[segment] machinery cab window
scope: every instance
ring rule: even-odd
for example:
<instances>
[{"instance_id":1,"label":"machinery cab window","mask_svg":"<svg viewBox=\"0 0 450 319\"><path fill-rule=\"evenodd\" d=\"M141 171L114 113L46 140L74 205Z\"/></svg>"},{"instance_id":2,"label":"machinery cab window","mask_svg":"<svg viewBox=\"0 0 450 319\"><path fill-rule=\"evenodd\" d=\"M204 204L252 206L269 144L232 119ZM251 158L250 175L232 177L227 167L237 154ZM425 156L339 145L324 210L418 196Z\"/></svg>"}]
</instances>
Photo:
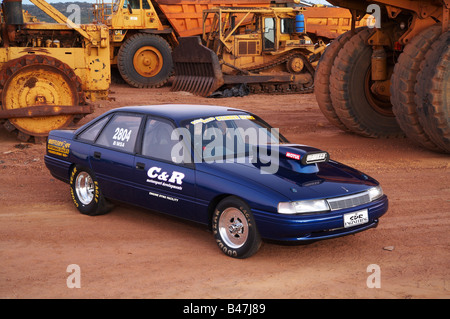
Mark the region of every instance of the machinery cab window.
<instances>
[{"instance_id":1,"label":"machinery cab window","mask_svg":"<svg viewBox=\"0 0 450 319\"><path fill-rule=\"evenodd\" d=\"M123 7L124 9L130 7L132 9L140 9L141 7L141 5L140 0L125 0L124 3Z\"/></svg>"},{"instance_id":2,"label":"machinery cab window","mask_svg":"<svg viewBox=\"0 0 450 319\"><path fill-rule=\"evenodd\" d=\"M290 34L294 33L294 30L295 20L291 18L284 18L280 20L280 32L283 34Z\"/></svg>"},{"instance_id":3,"label":"machinery cab window","mask_svg":"<svg viewBox=\"0 0 450 319\"><path fill-rule=\"evenodd\" d=\"M271 17L268 17L264 18L264 23L263 44L263 49L268 51L275 50L275 30L276 26L275 23L275 19Z\"/></svg>"},{"instance_id":4,"label":"machinery cab window","mask_svg":"<svg viewBox=\"0 0 450 319\"><path fill-rule=\"evenodd\" d=\"M151 0L142 0L142 8L145 9L150 9L150 6L149 1Z\"/></svg>"}]
</instances>

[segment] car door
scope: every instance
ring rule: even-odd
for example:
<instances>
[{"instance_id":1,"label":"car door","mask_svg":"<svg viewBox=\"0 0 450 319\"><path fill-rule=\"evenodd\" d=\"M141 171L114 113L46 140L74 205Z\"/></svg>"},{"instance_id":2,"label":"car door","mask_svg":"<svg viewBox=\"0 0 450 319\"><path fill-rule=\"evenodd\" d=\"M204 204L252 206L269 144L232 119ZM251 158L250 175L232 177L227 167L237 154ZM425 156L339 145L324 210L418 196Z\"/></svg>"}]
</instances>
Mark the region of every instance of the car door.
<instances>
[{"instance_id":1,"label":"car door","mask_svg":"<svg viewBox=\"0 0 450 319\"><path fill-rule=\"evenodd\" d=\"M134 187L133 175L135 168L134 158L136 142L139 135L139 131L143 117L142 115L128 113L118 112L107 123L90 149L89 160L92 168L99 182L100 189L102 190L104 196L118 200L133 203L134 198L133 185Z\"/></svg>"},{"instance_id":2,"label":"car door","mask_svg":"<svg viewBox=\"0 0 450 319\"><path fill-rule=\"evenodd\" d=\"M179 141L171 139L172 133L175 128L172 122L165 119L153 117L148 117L145 124L142 139L142 145L139 152L135 157L135 179L139 185L136 192L137 198L137 203L142 206L150 209L159 211L190 220L199 221L196 211L197 202L195 198L196 193L195 180L195 171L193 163L175 163L172 159L172 152L173 148Z\"/></svg>"}]
</instances>

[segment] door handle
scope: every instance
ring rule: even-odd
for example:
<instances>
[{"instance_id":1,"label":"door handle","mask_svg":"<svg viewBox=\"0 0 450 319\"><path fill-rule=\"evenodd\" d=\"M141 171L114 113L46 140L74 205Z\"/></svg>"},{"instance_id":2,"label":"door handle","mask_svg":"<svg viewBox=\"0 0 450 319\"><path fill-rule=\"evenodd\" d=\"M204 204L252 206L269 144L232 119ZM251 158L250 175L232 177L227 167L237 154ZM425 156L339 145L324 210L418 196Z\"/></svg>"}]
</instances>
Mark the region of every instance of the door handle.
<instances>
[{"instance_id":1,"label":"door handle","mask_svg":"<svg viewBox=\"0 0 450 319\"><path fill-rule=\"evenodd\" d=\"M99 159L101 158L101 153L96 151L94 153L94 158Z\"/></svg>"},{"instance_id":2,"label":"door handle","mask_svg":"<svg viewBox=\"0 0 450 319\"><path fill-rule=\"evenodd\" d=\"M140 162L137 162L136 165L136 169L143 170L145 169L145 164Z\"/></svg>"}]
</instances>

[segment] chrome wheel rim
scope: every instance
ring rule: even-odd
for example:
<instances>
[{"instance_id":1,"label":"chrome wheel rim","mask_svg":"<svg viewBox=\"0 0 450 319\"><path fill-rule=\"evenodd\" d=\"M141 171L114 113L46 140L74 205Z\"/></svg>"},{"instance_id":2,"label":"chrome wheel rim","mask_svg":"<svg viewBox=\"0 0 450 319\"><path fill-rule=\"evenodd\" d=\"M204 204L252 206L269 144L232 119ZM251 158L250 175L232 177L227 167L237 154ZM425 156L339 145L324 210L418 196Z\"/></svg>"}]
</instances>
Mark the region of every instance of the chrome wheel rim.
<instances>
[{"instance_id":1,"label":"chrome wheel rim","mask_svg":"<svg viewBox=\"0 0 450 319\"><path fill-rule=\"evenodd\" d=\"M93 181L91 177L88 173L84 172L82 172L77 176L75 184L75 190L78 198L82 204L87 205L91 203L94 197L94 185Z\"/></svg>"},{"instance_id":2,"label":"chrome wheel rim","mask_svg":"<svg viewBox=\"0 0 450 319\"><path fill-rule=\"evenodd\" d=\"M220 217L218 226L220 235L225 244L229 247L235 249L242 247L246 243L248 236L248 223L246 218L244 214L238 208L231 207L224 210Z\"/></svg>"}]
</instances>

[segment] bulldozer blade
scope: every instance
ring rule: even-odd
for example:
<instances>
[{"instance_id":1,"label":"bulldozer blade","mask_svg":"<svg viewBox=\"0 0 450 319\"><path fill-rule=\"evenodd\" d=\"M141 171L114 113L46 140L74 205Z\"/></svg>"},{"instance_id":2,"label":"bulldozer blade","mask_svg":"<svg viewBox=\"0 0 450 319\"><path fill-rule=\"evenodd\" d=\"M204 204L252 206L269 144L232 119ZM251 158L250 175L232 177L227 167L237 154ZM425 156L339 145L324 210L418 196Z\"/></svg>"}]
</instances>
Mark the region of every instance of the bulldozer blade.
<instances>
[{"instance_id":1,"label":"bulldozer blade","mask_svg":"<svg viewBox=\"0 0 450 319\"><path fill-rule=\"evenodd\" d=\"M201 96L206 97L210 95L223 85L224 81L218 57L213 51L201 44L200 37L194 36L192 37L179 37L179 44L175 49L172 54L174 65L174 71L175 75L171 91L186 91Z\"/></svg>"}]
</instances>

